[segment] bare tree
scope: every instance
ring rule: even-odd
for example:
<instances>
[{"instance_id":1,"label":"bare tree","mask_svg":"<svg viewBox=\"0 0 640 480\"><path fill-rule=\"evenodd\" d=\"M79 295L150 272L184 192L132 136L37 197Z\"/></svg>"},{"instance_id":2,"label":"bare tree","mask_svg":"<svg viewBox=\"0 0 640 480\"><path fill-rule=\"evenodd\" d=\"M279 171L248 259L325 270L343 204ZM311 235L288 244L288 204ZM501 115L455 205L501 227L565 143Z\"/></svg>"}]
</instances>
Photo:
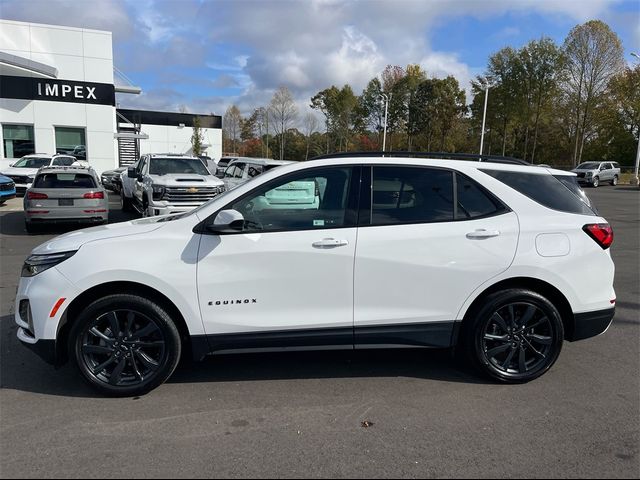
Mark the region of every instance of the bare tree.
<instances>
[{"instance_id":1,"label":"bare tree","mask_svg":"<svg viewBox=\"0 0 640 480\"><path fill-rule=\"evenodd\" d=\"M297 109L292 96L287 87L281 86L274 94L270 104L270 111L273 119L275 133L280 136L280 160L284 159L284 154L286 139L286 133L293 124L297 117Z\"/></svg>"},{"instance_id":2,"label":"bare tree","mask_svg":"<svg viewBox=\"0 0 640 480\"><path fill-rule=\"evenodd\" d=\"M306 151L305 160L308 160L310 147L311 138L312 134L316 132L318 127L318 119L313 113L309 112L305 115L303 123L304 133L306 137Z\"/></svg>"},{"instance_id":3,"label":"bare tree","mask_svg":"<svg viewBox=\"0 0 640 480\"><path fill-rule=\"evenodd\" d=\"M223 131L226 137L232 144L232 151L233 153L237 152L236 145L241 133L242 116L239 110L235 105L231 105L226 111L223 118Z\"/></svg>"},{"instance_id":4,"label":"bare tree","mask_svg":"<svg viewBox=\"0 0 640 480\"><path fill-rule=\"evenodd\" d=\"M573 158L574 166L580 162L585 141L591 134L595 118L595 112L606 96L606 88L611 77L623 69L623 48L620 39L603 21L593 20L573 28L565 41L564 50L566 61L567 80L565 86L565 91L572 105L573 116L572 120L574 141Z\"/></svg>"}]
</instances>

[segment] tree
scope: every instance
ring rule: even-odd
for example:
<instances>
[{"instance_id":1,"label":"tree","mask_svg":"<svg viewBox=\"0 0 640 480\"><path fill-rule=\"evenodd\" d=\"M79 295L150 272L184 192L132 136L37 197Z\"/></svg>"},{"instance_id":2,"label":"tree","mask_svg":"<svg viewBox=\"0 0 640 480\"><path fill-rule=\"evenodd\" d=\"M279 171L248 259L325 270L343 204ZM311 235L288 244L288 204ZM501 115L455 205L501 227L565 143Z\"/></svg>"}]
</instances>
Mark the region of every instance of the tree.
<instances>
[{"instance_id":1,"label":"tree","mask_svg":"<svg viewBox=\"0 0 640 480\"><path fill-rule=\"evenodd\" d=\"M228 142L231 142L231 147L230 151L237 154L237 142L240 137L242 117L240 111L235 105L231 105L226 111L223 118L223 132ZM229 152L229 143L225 151Z\"/></svg>"},{"instance_id":2,"label":"tree","mask_svg":"<svg viewBox=\"0 0 640 480\"><path fill-rule=\"evenodd\" d=\"M274 123L274 130L280 137L279 145L280 159L284 160L284 155L286 140L286 134L288 130L293 124L297 116L297 109L292 96L287 87L281 86L274 94L270 104L270 110Z\"/></svg>"},{"instance_id":3,"label":"tree","mask_svg":"<svg viewBox=\"0 0 640 480\"><path fill-rule=\"evenodd\" d=\"M313 113L309 112L305 115L303 123L304 123L304 134L306 137L306 146L305 161L308 160L312 135L316 132L318 125L318 121L316 116Z\"/></svg>"},{"instance_id":4,"label":"tree","mask_svg":"<svg viewBox=\"0 0 640 480\"><path fill-rule=\"evenodd\" d=\"M581 161L584 146L587 139L593 132L596 109L604 99L607 86L611 77L621 71L623 66L623 48L620 39L603 21L593 20L575 27L571 30L564 43L564 52L566 63L567 78L564 88L568 101L573 107L571 111L574 143L572 159L574 166Z\"/></svg>"},{"instance_id":5,"label":"tree","mask_svg":"<svg viewBox=\"0 0 640 480\"><path fill-rule=\"evenodd\" d=\"M194 156L199 156L203 155L203 138L200 121L199 117L194 117L193 122L193 130L191 140L192 151Z\"/></svg>"}]
</instances>

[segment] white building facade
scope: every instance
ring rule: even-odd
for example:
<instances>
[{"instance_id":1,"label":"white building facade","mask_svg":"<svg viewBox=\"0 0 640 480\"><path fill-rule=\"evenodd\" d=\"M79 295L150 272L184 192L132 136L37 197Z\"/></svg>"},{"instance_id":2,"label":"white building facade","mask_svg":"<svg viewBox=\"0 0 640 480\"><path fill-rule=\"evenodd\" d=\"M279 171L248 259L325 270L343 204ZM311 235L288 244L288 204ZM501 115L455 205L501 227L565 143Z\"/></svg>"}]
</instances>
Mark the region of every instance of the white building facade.
<instances>
[{"instance_id":1,"label":"white building facade","mask_svg":"<svg viewBox=\"0 0 640 480\"><path fill-rule=\"evenodd\" d=\"M129 164L141 153L191 153L191 139L195 116L199 118L205 155L218 160L222 154L221 116L116 109L116 94L136 94L141 91L135 87L114 85L114 64L111 32L12 21L0 20L0 170L26 154L35 153L69 153L86 160L99 172Z\"/></svg>"}]
</instances>

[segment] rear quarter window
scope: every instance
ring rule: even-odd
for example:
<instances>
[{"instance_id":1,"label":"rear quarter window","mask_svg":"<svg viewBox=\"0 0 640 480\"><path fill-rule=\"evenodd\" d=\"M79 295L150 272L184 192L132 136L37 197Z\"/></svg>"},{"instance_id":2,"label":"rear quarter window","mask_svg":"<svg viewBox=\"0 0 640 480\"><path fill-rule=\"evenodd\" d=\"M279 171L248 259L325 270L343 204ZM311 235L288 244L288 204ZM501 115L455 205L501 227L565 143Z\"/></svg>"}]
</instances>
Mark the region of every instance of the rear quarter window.
<instances>
[{"instance_id":1,"label":"rear quarter window","mask_svg":"<svg viewBox=\"0 0 640 480\"><path fill-rule=\"evenodd\" d=\"M570 213L586 215L595 215L594 211L573 187L553 175L545 174L537 174L521 172L490 170L481 170L485 173L493 177L541 205L554 210Z\"/></svg>"}]
</instances>

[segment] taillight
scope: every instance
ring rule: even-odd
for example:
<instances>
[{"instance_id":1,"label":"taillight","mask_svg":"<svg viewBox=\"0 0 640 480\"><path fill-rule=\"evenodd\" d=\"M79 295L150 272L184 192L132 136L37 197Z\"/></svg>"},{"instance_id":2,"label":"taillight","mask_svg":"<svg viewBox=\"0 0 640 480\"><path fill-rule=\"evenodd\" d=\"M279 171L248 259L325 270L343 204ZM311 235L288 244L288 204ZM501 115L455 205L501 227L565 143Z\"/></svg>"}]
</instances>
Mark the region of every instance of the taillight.
<instances>
[{"instance_id":1,"label":"taillight","mask_svg":"<svg viewBox=\"0 0 640 480\"><path fill-rule=\"evenodd\" d=\"M92 192L84 194L83 198L86 199L104 199L104 193L102 192Z\"/></svg>"},{"instance_id":2,"label":"taillight","mask_svg":"<svg viewBox=\"0 0 640 480\"><path fill-rule=\"evenodd\" d=\"M27 194L27 198L30 200L44 199L48 199L48 195L47 194L34 192L29 191Z\"/></svg>"},{"instance_id":3,"label":"taillight","mask_svg":"<svg viewBox=\"0 0 640 480\"><path fill-rule=\"evenodd\" d=\"M584 225L583 229L601 248L606 249L610 247L613 242L614 237L612 228L607 222L602 224L590 224Z\"/></svg>"}]
</instances>

